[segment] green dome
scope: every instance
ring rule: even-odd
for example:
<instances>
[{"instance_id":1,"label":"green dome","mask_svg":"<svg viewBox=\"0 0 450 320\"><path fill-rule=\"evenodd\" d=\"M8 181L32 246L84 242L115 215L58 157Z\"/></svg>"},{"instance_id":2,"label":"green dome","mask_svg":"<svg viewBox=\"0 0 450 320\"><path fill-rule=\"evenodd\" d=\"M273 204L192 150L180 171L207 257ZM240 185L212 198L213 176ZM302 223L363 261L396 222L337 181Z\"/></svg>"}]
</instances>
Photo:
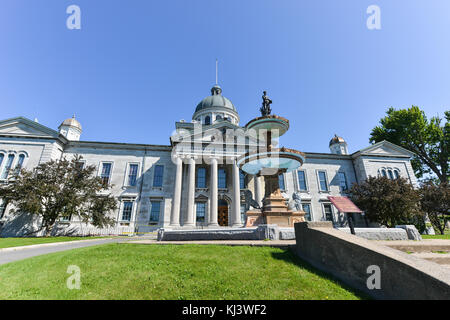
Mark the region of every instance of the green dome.
<instances>
[{"instance_id":1,"label":"green dome","mask_svg":"<svg viewBox=\"0 0 450 320\"><path fill-rule=\"evenodd\" d=\"M225 108L230 109L236 112L236 110L234 106L230 100L223 96L222 95L222 90L219 85L215 85L211 90L211 96L209 96L203 99L197 106L195 112L197 112L205 109L214 108Z\"/></svg>"}]
</instances>

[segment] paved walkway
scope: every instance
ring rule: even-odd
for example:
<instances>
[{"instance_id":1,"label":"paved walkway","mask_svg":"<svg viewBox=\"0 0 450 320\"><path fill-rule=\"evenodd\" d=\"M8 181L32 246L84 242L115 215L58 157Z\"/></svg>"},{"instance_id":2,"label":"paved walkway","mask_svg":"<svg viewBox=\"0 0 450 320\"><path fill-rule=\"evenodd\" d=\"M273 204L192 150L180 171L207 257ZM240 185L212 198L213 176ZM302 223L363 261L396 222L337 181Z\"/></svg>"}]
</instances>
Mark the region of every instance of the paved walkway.
<instances>
[{"instance_id":1,"label":"paved walkway","mask_svg":"<svg viewBox=\"0 0 450 320\"><path fill-rule=\"evenodd\" d=\"M113 243L126 242L138 239L142 239L143 237L119 237L115 238L110 238L90 240L71 241L33 245L27 246L6 248L0 249L0 265L7 263L24 259L45 254L63 251L80 248L98 245Z\"/></svg>"},{"instance_id":2,"label":"paved walkway","mask_svg":"<svg viewBox=\"0 0 450 320\"><path fill-rule=\"evenodd\" d=\"M168 241L146 240L140 240L134 241L135 240L127 242L134 244L146 244L153 245L151 244L168 245L166 244L175 245L191 244L210 245L216 245L239 246L263 246L283 248L287 248L291 246L295 246L296 242L295 240L272 240L268 241L260 240L208 240L186 241Z\"/></svg>"}]
</instances>

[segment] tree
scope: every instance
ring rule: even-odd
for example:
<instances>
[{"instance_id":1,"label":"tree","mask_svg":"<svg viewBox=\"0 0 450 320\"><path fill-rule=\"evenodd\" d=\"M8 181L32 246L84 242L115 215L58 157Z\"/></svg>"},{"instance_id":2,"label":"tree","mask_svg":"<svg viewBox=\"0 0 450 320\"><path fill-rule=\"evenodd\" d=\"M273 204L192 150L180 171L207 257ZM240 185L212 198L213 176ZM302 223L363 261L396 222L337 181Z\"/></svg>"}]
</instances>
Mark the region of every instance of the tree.
<instances>
[{"instance_id":1,"label":"tree","mask_svg":"<svg viewBox=\"0 0 450 320\"><path fill-rule=\"evenodd\" d=\"M387 112L387 116L380 120L380 125L374 128L371 133L370 142L374 143L386 140L407 149L415 154L411 162L417 176L420 178L425 174L434 173L441 182L448 182L450 177L449 164L450 124L450 111L445 112L446 123L442 126L442 119L438 117L432 117L429 121L424 112L415 105L408 109L399 109L389 108Z\"/></svg>"},{"instance_id":2,"label":"tree","mask_svg":"<svg viewBox=\"0 0 450 320\"><path fill-rule=\"evenodd\" d=\"M28 235L44 230L46 235L50 235L56 222L63 217L78 216L84 223L88 222L98 227L112 226L114 220L108 217L108 213L117 209L117 203L113 196L105 193L110 189L112 185L105 185L100 178L95 175L96 166L82 166L82 156L76 156L70 161L65 159L39 164L34 170L30 171L23 169L19 171L15 170L9 175L7 184L0 186L0 197L9 203L14 205L10 212L15 215L26 213L41 217L42 223L38 230L32 231Z\"/></svg>"},{"instance_id":3,"label":"tree","mask_svg":"<svg viewBox=\"0 0 450 320\"><path fill-rule=\"evenodd\" d=\"M420 189L420 193L421 199L420 198L421 206L422 210L427 213L433 227L439 230L442 235L444 234L447 221L450 220L450 185L447 183L443 183L437 184L430 180L422 184Z\"/></svg>"},{"instance_id":4,"label":"tree","mask_svg":"<svg viewBox=\"0 0 450 320\"><path fill-rule=\"evenodd\" d=\"M392 180L385 177L370 177L361 184L354 184L350 190L350 198L360 209L364 211L366 216L370 221L377 222L387 227L394 227L399 224L409 224L421 221L423 220L423 215L419 209L419 194L407 180L403 178Z\"/></svg>"}]
</instances>

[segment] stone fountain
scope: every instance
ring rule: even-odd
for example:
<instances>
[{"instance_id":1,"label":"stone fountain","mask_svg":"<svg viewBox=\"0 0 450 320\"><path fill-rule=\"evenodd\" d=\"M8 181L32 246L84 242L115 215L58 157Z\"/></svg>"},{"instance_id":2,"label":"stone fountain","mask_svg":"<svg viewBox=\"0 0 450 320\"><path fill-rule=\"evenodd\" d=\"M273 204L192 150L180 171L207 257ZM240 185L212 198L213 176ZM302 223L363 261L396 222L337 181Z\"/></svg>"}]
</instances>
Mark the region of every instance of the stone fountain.
<instances>
[{"instance_id":1,"label":"stone fountain","mask_svg":"<svg viewBox=\"0 0 450 320\"><path fill-rule=\"evenodd\" d=\"M293 227L295 222L301 222L305 221L304 216L306 212L289 209L279 187L279 174L292 171L298 169L303 163L305 159L305 155L299 151L283 147L278 149L274 147L277 138L286 133L289 128L289 120L285 118L275 115L271 115L271 109L270 105L272 102L267 96L264 90L262 107L260 109L262 116L254 119L247 123L245 127L248 135L257 140L258 147L238 158L237 163L240 169L249 174L256 175L257 177L264 176L265 190L264 198L262 202L262 208L250 210L246 211L247 219L245 227L257 226L263 224L275 224L281 227Z\"/></svg>"}]
</instances>

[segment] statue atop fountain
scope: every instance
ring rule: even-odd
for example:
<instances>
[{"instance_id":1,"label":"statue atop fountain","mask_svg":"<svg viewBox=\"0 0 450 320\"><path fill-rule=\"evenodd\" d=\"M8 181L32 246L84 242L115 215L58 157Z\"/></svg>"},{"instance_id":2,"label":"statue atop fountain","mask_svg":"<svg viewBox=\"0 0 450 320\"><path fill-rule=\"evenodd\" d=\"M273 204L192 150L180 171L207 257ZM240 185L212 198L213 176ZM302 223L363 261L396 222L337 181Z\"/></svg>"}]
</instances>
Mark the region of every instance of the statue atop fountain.
<instances>
[{"instance_id":1,"label":"statue atop fountain","mask_svg":"<svg viewBox=\"0 0 450 320\"><path fill-rule=\"evenodd\" d=\"M263 117L271 114L271 108L272 100L269 99L266 94L268 93L265 91L263 91L263 93L262 100L263 98L262 106L260 109L260 111Z\"/></svg>"}]
</instances>

